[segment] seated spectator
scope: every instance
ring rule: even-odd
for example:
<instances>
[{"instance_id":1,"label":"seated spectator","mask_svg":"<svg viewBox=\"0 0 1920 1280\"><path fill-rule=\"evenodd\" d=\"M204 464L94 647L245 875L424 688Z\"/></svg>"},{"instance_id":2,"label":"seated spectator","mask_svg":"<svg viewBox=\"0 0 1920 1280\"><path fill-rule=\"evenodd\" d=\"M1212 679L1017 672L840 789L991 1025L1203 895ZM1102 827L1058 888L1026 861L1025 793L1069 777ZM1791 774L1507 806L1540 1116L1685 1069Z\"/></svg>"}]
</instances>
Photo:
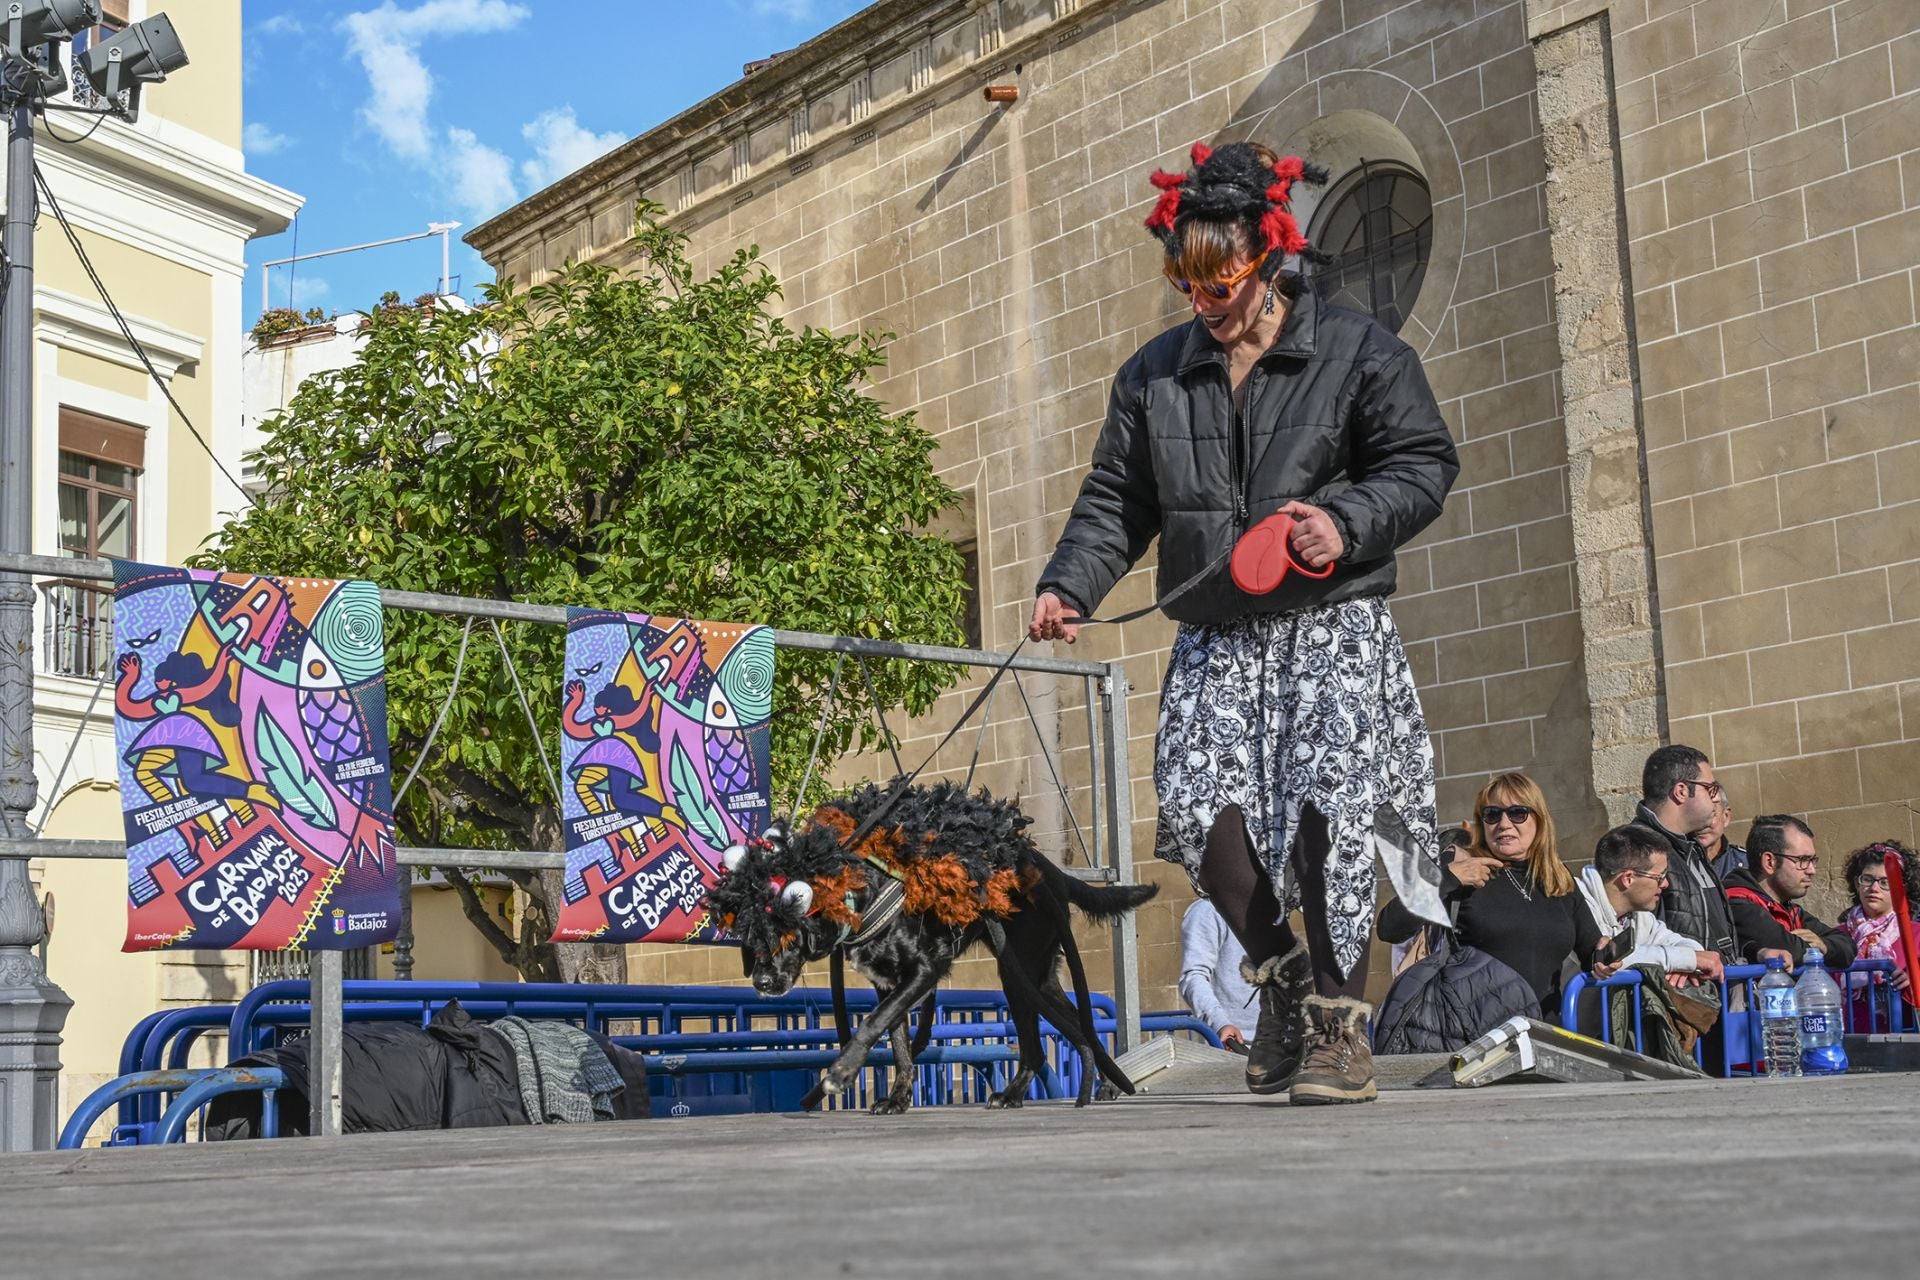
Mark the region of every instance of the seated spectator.
<instances>
[{"instance_id":1,"label":"seated spectator","mask_svg":"<svg viewBox=\"0 0 1920 1280\"><path fill-rule=\"evenodd\" d=\"M1730 841L1726 834L1734 815L1729 797L1722 791L1715 801L1714 816L1707 826L1691 833L1691 837L1701 848L1716 876L1724 883L1727 876L1736 870L1746 870L1748 865L1747 851L1743 847Z\"/></svg>"},{"instance_id":2,"label":"seated spectator","mask_svg":"<svg viewBox=\"0 0 1920 1280\"><path fill-rule=\"evenodd\" d=\"M1654 831L1669 848L1669 880L1656 913L1661 921L1680 934L1700 940L1706 948L1716 951L1725 963L1740 963L1742 954L1725 888L1691 833L1706 828L1723 793L1705 754L1689 746L1675 744L1656 749L1644 763L1642 780L1643 798L1633 822Z\"/></svg>"},{"instance_id":3,"label":"seated spectator","mask_svg":"<svg viewBox=\"0 0 1920 1280\"><path fill-rule=\"evenodd\" d=\"M1603 938L1611 943L1611 956L1602 967L1609 971L1648 965L1663 969L1672 978L1696 974L1717 980L1724 972L1719 953L1702 949L1697 941L1676 933L1652 914L1669 879L1666 842L1645 827L1630 824L1608 831L1598 843L1592 864L1582 871L1577 884Z\"/></svg>"},{"instance_id":4,"label":"seated spectator","mask_svg":"<svg viewBox=\"0 0 1920 1280\"><path fill-rule=\"evenodd\" d=\"M1577 956L1581 970L1592 967L1601 933L1558 852L1552 819L1543 794L1532 778L1520 773L1497 774L1480 792L1475 808L1474 843L1467 849L1455 849L1443 875L1442 897L1457 908L1457 935L1461 942L1487 952L1521 975L1539 998L1544 1019L1557 1021L1562 987L1561 968L1569 955Z\"/></svg>"},{"instance_id":5,"label":"seated spectator","mask_svg":"<svg viewBox=\"0 0 1920 1280\"><path fill-rule=\"evenodd\" d=\"M1896 842L1878 842L1855 851L1846 862L1845 875L1854 902L1839 922L1855 943L1857 960L1879 959L1893 961L1898 967L1892 975L1846 975L1854 1004L1853 1028L1862 1031L1889 1031L1887 1009L1875 1009L1871 988L1888 982L1895 991L1906 991L1911 984L1900 949L1900 935L1884 860L1888 852L1898 855L1910 896L1920 890L1920 859L1912 850Z\"/></svg>"},{"instance_id":6,"label":"seated spectator","mask_svg":"<svg viewBox=\"0 0 1920 1280\"><path fill-rule=\"evenodd\" d=\"M1424 944L1427 937L1426 922L1414 916L1395 900L1388 902L1382 910L1376 932L1380 939L1391 944L1390 975L1396 978L1410 966L1430 952ZM1471 848L1474 836L1464 827L1444 828L1439 835L1440 859L1444 867L1455 856L1456 851Z\"/></svg>"},{"instance_id":7,"label":"seated spectator","mask_svg":"<svg viewBox=\"0 0 1920 1280\"><path fill-rule=\"evenodd\" d=\"M1245 951L1208 898L1196 898L1184 915L1181 928L1182 966L1177 990L1189 1008L1215 1031L1224 1047L1244 1054L1247 1041L1257 1023L1259 1012L1258 993L1242 975Z\"/></svg>"},{"instance_id":8,"label":"seated spectator","mask_svg":"<svg viewBox=\"0 0 1920 1280\"><path fill-rule=\"evenodd\" d=\"M1792 815L1778 814L1755 817L1746 841L1750 870L1734 872L1725 885L1745 959L1750 963L1761 963L1770 956L1783 955L1792 967L1800 966L1809 947L1821 950L1826 967L1842 971L1852 963L1856 949L1853 939L1844 929L1822 923L1796 904L1809 893L1817 873L1818 855L1811 827Z\"/></svg>"}]
</instances>

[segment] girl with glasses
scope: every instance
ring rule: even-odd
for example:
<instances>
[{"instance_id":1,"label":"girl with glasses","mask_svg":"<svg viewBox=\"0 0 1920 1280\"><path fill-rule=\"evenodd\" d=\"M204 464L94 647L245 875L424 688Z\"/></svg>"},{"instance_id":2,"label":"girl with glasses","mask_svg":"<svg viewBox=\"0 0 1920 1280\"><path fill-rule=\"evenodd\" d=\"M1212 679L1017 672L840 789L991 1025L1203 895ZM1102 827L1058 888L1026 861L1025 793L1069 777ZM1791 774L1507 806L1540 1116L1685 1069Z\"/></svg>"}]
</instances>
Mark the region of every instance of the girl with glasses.
<instances>
[{"instance_id":1,"label":"girl with glasses","mask_svg":"<svg viewBox=\"0 0 1920 1280\"><path fill-rule=\"evenodd\" d=\"M1840 923L1857 945L1856 959L1882 959L1902 964L1898 926L1885 864L1887 853L1898 854L1911 905L1920 893L1920 857L1901 843L1889 841L1874 843L1852 852L1845 865L1845 879L1854 903L1842 916ZM1854 1005L1852 1026L1860 1033L1889 1031L1889 1007L1884 992L1876 1001L1872 988L1889 982L1886 974L1846 974ZM1904 991L1910 986L1910 977L1902 967L1891 976L1892 989Z\"/></svg>"},{"instance_id":2,"label":"girl with glasses","mask_svg":"<svg viewBox=\"0 0 1920 1280\"><path fill-rule=\"evenodd\" d=\"M1152 175L1160 196L1145 225L1165 249L1164 271L1186 316L1121 366L1081 492L1039 582L1029 637L1066 642L1158 536L1160 609L1179 624L1162 693L1154 772L1161 810L1156 855L1183 864L1244 946L1262 1007L1245 1074L1254 1093L1290 1092L1294 1103L1363 1102L1375 1097L1365 987L1379 853L1401 897L1427 919L1440 920L1433 752L1401 640L1385 601L1396 585L1395 551L1435 519L1459 469L1454 447L1414 351L1368 316L1323 303L1286 264L1315 259L1290 210L1294 184L1325 182L1325 171L1251 142L1194 146L1190 171ZM1244 536L1258 571L1250 576L1229 559ZM1304 946L1285 921L1297 905L1306 923Z\"/></svg>"}]
</instances>

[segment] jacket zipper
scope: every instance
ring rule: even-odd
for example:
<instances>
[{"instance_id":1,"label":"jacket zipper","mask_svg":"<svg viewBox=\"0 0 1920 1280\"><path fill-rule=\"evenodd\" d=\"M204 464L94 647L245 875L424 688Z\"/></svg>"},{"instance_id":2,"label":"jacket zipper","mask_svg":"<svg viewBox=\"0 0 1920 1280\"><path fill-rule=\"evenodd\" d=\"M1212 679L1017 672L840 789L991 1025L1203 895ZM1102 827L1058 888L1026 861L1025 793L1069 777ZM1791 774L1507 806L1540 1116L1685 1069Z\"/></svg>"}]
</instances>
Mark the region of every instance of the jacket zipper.
<instances>
[{"instance_id":1,"label":"jacket zipper","mask_svg":"<svg viewBox=\"0 0 1920 1280\"><path fill-rule=\"evenodd\" d=\"M1259 373L1257 367L1249 371L1245 398L1236 396L1229 376L1229 395L1233 410L1234 437L1232 446L1234 487L1233 500L1234 521L1239 532L1245 532L1249 523L1249 497L1251 458L1251 443L1250 412L1257 383L1253 381Z\"/></svg>"}]
</instances>

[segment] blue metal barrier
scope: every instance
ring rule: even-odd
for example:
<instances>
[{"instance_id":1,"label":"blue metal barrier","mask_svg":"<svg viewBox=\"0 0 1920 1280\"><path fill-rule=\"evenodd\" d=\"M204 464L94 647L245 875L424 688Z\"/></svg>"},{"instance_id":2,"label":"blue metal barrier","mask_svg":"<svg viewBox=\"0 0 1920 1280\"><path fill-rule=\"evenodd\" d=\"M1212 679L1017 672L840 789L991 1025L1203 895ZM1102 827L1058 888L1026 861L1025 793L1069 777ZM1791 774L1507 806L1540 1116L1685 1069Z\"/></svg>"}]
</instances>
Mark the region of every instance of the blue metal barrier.
<instances>
[{"instance_id":1,"label":"blue metal barrier","mask_svg":"<svg viewBox=\"0 0 1920 1280\"><path fill-rule=\"evenodd\" d=\"M63 1128L56 1149L80 1149L90 1128L107 1110L130 1098L176 1094L172 1104L154 1122L116 1126L105 1145L142 1145L183 1141L188 1120L215 1097L232 1092L262 1092L262 1137L278 1137L279 1110L274 1096L285 1084L284 1074L275 1068L226 1068L139 1072L123 1076L96 1089L75 1110Z\"/></svg>"},{"instance_id":2,"label":"blue metal barrier","mask_svg":"<svg viewBox=\"0 0 1920 1280\"><path fill-rule=\"evenodd\" d=\"M572 1021L606 1034L617 1024L638 1025L639 1032L613 1038L652 1056L667 1052L701 1064L698 1070L663 1071L651 1087L669 1111L696 1110L790 1110L811 1087L821 1052L830 1063L838 1052L829 991L804 987L773 999L745 987L593 986L562 984L380 982L345 983L345 1021L427 1021L452 999L478 1018L521 1016ZM177 1081L193 1077L185 1065L198 1037L225 1026L234 1060L310 1023L307 982L292 980L265 984L237 1003L158 1011L138 1022L121 1049L122 1078L143 1072ZM978 1101L1002 1086L1017 1055L1004 994L994 990L937 992L933 1037L943 1053L917 1061L916 1102L920 1105ZM119 1105L123 1141L151 1141L162 1118L161 1095L181 1086L115 1089L109 1084L104 1105ZM1053 1028L1042 1021L1047 1064L1031 1096L1058 1097L1076 1092L1083 1065ZM1212 1029L1183 1012L1146 1015L1142 1029L1150 1034L1180 1034L1219 1046ZM892 1056L881 1050L839 1104L851 1106L884 1087ZM1110 1048L1115 1030L1113 1000L1097 993L1091 1000L1097 1034ZM858 988L847 993L850 1014L863 1017L877 1005L875 992ZM688 1023L706 1023L713 1030L685 1031Z\"/></svg>"},{"instance_id":3,"label":"blue metal barrier","mask_svg":"<svg viewBox=\"0 0 1920 1280\"><path fill-rule=\"evenodd\" d=\"M1728 965L1720 982L1721 1016L1712 1035L1719 1039L1721 1072L1725 1077L1759 1074L1764 1057L1755 984L1767 971L1763 965ZM1893 972L1895 965L1888 960L1861 960L1842 971L1830 971L1842 987L1843 1030L1849 1034L1861 1033L1862 1005L1867 1030L1881 1029L1907 1033L1920 1029L1914 1010L1878 976ZM1596 983L1588 973L1577 974L1567 985L1562 999L1561 1024L1566 1030L1580 1031L1580 1001L1586 993L1631 988L1635 1044L1641 1043L1641 975L1629 969ZM1600 1038L1611 1039L1610 999L1600 998ZM1704 1037L1694 1048L1695 1060L1705 1066Z\"/></svg>"}]
</instances>

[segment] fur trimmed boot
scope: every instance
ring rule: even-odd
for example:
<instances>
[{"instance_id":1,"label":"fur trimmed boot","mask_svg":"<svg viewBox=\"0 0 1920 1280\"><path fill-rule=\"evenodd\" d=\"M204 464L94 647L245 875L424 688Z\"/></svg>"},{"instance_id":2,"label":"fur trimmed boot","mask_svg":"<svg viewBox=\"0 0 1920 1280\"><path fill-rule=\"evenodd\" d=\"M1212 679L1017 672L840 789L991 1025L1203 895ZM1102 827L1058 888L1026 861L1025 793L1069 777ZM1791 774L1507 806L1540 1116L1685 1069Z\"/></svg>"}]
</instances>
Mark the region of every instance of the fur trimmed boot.
<instances>
[{"instance_id":1,"label":"fur trimmed boot","mask_svg":"<svg viewBox=\"0 0 1920 1280\"><path fill-rule=\"evenodd\" d=\"M1290 1101L1296 1105L1310 1105L1367 1102L1378 1097L1370 1044L1371 1005L1345 997L1330 998L1312 995L1304 1001L1309 1030L1305 1059L1291 1087Z\"/></svg>"},{"instance_id":2,"label":"fur trimmed boot","mask_svg":"<svg viewBox=\"0 0 1920 1280\"><path fill-rule=\"evenodd\" d=\"M1243 958L1240 975L1259 992L1260 1012L1257 1027L1250 1041L1245 1075L1248 1089L1255 1094L1274 1094L1290 1087L1300 1067L1304 1051L1303 1002L1312 991L1311 965L1305 945L1297 940L1291 950L1255 966Z\"/></svg>"}]
</instances>

